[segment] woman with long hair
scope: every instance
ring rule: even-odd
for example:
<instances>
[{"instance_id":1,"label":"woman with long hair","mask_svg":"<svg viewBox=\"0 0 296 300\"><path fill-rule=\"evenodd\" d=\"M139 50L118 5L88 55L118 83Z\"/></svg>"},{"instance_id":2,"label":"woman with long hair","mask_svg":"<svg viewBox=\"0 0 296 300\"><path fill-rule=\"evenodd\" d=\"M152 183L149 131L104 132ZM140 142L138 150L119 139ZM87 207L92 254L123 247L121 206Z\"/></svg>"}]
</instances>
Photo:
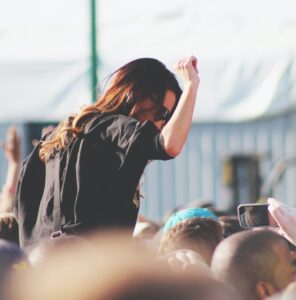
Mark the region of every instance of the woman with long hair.
<instances>
[{"instance_id":1,"label":"woman with long hair","mask_svg":"<svg viewBox=\"0 0 296 300\"><path fill-rule=\"evenodd\" d=\"M132 230L136 222L139 205L139 195L138 186L140 178L148 161L157 159L164 160L173 158L181 152L190 128L199 81L196 58L192 56L178 61L176 69L184 84L184 90L182 91L174 75L158 60L150 58L137 59L126 64L112 74L105 91L94 104L85 107L78 113L63 121L36 146L40 160L44 166L44 183L41 188L33 186L31 188L36 189L35 200L22 201L17 194L16 212L19 220L21 244L25 246L47 237L58 235L62 232L76 234L107 227L127 227ZM19 195L24 189L25 180L20 180L18 188Z\"/></svg>"}]
</instances>

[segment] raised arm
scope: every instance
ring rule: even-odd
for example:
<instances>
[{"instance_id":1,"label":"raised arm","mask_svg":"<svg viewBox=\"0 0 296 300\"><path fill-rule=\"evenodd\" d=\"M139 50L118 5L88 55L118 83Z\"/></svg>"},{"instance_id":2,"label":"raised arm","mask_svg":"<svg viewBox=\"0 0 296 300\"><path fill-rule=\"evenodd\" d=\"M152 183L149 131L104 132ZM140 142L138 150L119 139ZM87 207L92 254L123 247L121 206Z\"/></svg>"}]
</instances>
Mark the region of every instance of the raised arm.
<instances>
[{"instance_id":1,"label":"raised arm","mask_svg":"<svg viewBox=\"0 0 296 300\"><path fill-rule=\"evenodd\" d=\"M5 155L8 163L8 167L7 171L6 180L4 185L2 189L1 198L0 211L5 212L10 212L12 209L12 203L14 196L17 182L19 174L21 161L20 152L20 138L15 127L9 127L7 133L7 137L4 146Z\"/></svg>"},{"instance_id":2,"label":"raised arm","mask_svg":"<svg viewBox=\"0 0 296 300\"><path fill-rule=\"evenodd\" d=\"M178 155L182 150L188 135L191 125L195 102L198 88L200 80L199 79L197 67L197 60L195 56L190 56L179 61L176 68L176 72L181 78L184 84L183 91L178 104L174 113L171 118L162 130L162 134L164 142L164 146L165 150L170 156L174 157Z\"/></svg>"}]
</instances>

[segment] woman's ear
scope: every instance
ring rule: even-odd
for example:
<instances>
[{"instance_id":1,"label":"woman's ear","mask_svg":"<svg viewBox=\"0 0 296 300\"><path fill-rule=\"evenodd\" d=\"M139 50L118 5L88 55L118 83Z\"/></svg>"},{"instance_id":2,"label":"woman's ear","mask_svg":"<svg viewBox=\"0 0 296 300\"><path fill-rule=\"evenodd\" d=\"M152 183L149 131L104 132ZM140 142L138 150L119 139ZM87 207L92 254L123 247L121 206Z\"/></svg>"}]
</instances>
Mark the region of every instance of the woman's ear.
<instances>
[{"instance_id":1,"label":"woman's ear","mask_svg":"<svg viewBox=\"0 0 296 300\"><path fill-rule=\"evenodd\" d=\"M256 283L255 290L257 296L259 300L264 299L265 299L270 296L277 292L277 291L272 283L265 281L260 281Z\"/></svg>"}]
</instances>

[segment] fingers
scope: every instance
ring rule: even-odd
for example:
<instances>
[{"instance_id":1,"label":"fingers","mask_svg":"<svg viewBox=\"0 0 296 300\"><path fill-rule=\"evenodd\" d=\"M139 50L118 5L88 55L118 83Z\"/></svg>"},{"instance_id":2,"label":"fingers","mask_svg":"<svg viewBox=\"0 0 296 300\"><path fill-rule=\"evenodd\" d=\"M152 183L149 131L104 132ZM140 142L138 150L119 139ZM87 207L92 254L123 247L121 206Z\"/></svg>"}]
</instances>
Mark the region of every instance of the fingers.
<instances>
[{"instance_id":1,"label":"fingers","mask_svg":"<svg viewBox=\"0 0 296 300\"><path fill-rule=\"evenodd\" d=\"M176 71L178 72L184 69L184 59L180 60L179 60L176 65L175 68Z\"/></svg>"},{"instance_id":2,"label":"fingers","mask_svg":"<svg viewBox=\"0 0 296 300\"><path fill-rule=\"evenodd\" d=\"M195 71L198 73L197 63L198 63L197 59L195 58L193 58L191 64L192 62L192 65Z\"/></svg>"},{"instance_id":3,"label":"fingers","mask_svg":"<svg viewBox=\"0 0 296 300\"><path fill-rule=\"evenodd\" d=\"M270 198L268 200L269 207L268 205L268 210L271 215L275 220L280 228L284 228L285 227L284 223L285 219L283 212L281 209L281 203L274 199Z\"/></svg>"},{"instance_id":4,"label":"fingers","mask_svg":"<svg viewBox=\"0 0 296 300\"><path fill-rule=\"evenodd\" d=\"M184 58L178 61L177 65L176 66L176 70L182 70L190 68L193 68L198 74L197 62L198 64L197 58L194 56L191 56Z\"/></svg>"},{"instance_id":5,"label":"fingers","mask_svg":"<svg viewBox=\"0 0 296 300\"><path fill-rule=\"evenodd\" d=\"M6 157L9 162L18 163L20 159L20 138L18 134L17 130L15 126L12 126L7 129L6 139L3 145L3 147L5 154Z\"/></svg>"},{"instance_id":6,"label":"fingers","mask_svg":"<svg viewBox=\"0 0 296 300\"><path fill-rule=\"evenodd\" d=\"M182 251L178 251L176 254L176 258L181 262L179 263L182 263L183 268L186 268L186 264L187 265L191 263L190 257L188 257L186 252Z\"/></svg>"},{"instance_id":7,"label":"fingers","mask_svg":"<svg viewBox=\"0 0 296 300\"><path fill-rule=\"evenodd\" d=\"M199 81L198 68L198 61L196 57L194 56L189 56L178 61L177 65L176 66L176 72L180 77L185 85L189 84L190 87L194 87L196 89L198 88L200 80Z\"/></svg>"},{"instance_id":8,"label":"fingers","mask_svg":"<svg viewBox=\"0 0 296 300\"><path fill-rule=\"evenodd\" d=\"M184 263L181 259L180 261L180 257L172 256L170 256L167 260L169 265L172 269L172 270L176 271L180 271L179 270L184 268Z\"/></svg>"},{"instance_id":9,"label":"fingers","mask_svg":"<svg viewBox=\"0 0 296 300\"><path fill-rule=\"evenodd\" d=\"M269 198L267 201L269 205L268 208L268 209L270 213L279 224L280 225L282 225L284 224L286 220L287 212L288 212L285 205L282 203L272 198ZM279 226L281 227L283 226Z\"/></svg>"},{"instance_id":10,"label":"fingers","mask_svg":"<svg viewBox=\"0 0 296 300\"><path fill-rule=\"evenodd\" d=\"M196 259L195 259L190 255L189 254L190 250L177 250L173 252L171 252L164 257L165 259L173 270L185 270L189 267L195 264Z\"/></svg>"},{"instance_id":11,"label":"fingers","mask_svg":"<svg viewBox=\"0 0 296 300\"><path fill-rule=\"evenodd\" d=\"M16 127L12 126L13 127L9 127L7 131L6 143L8 144L13 143L17 143L19 141L19 137L17 132Z\"/></svg>"},{"instance_id":12,"label":"fingers","mask_svg":"<svg viewBox=\"0 0 296 300\"><path fill-rule=\"evenodd\" d=\"M267 200L268 204L273 205L271 206L277 207L282 205L282 203L277 200L273 198L268 198Z\"/></svg>"},{"instance_id":13,"label":"fingers","mask_svg":"<svg viewBox=\"0 0 296 300\"><path fill-rule=\"evenodd\" d=\"M293 207L288 206L274 199L270 198L269 197L268 202L269 204L268 209L270 213L277 223L279 227L278 233L283 236L287 238L288 240L294 244L296 244L296 232L295 228L296 222L296 209Z\"/></svg>"},{"instance_id":14,"label":"fingers","mask_svg":"<svg viewBox=\"0 0 296 300\"><path fill-rule=\"evenodd\" d=\"M197 64L198 62L196 57L195 56L191 56L187 58L185 62L185 65L188 67L193 67L193 68L198 74Z\"/></svg>"}]
</instances>

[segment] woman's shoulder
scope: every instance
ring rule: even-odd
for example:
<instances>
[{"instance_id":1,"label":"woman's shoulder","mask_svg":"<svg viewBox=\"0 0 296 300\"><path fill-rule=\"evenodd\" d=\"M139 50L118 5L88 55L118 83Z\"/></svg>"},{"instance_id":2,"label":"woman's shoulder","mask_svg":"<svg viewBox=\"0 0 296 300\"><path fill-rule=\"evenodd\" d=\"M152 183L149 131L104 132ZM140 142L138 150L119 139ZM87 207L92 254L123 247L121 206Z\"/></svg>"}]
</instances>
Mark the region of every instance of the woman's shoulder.
<instances>
[{"instance_id":1,"label":"woman's shoulder","mask_svg":"<svg viewBox=\"0 0 296 300\"><path fill-rule=\"evenodd\" d=\"M116 137L126 139L135 138L139 136L153 135L154 136L159 133L159 131L154 124L150 121L141 122L137 119L133 117L128 116L121 114L97 114L89 123L86 129L85 133L89 135L92 131L96 135L98 132L102 138L106 138L110 137L112 139Z\"/></svg>"},{"instance_id":2,"label":"woman's shoulder","mask_svg":"<svg viewBox=\"0 0 296 300\"><path fill-rule=\"evenodd\" d=\"M133 117L127 116L120 114L105 114L99 113L101 114L97 114L90 120L88 128L91 129L99 126L104 128L109 128L111 127L118 128L118 130L125 128L139 127L141 125L139 121Z\"/></svg>"},{"instance_id":3,"label":"woman's shoulder","mask_svg":"<svg viewBox=\"0 0 296 300\"><path fill-rule=\"evenodd\" d=\"M99 132L101 137L104 138L118 139L128 140L130 141L135 139L140 136L154 136L160 132L151 121L146 121L142 123L136 118L120 114L101 114L96 116L93 122L88 131L89 132Z\"/></svg>"}]
</instances>

